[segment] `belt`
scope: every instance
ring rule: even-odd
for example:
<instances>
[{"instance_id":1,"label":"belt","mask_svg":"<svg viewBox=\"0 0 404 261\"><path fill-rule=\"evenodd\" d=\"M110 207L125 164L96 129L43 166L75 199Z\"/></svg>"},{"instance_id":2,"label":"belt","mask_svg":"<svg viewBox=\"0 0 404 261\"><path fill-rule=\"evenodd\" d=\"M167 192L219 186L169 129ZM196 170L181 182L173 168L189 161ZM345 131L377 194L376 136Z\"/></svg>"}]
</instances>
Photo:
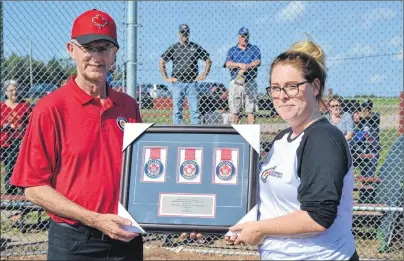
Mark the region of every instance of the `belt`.
<instances>
[{"instance_id":1,"label":"belt","mask_svg":"<svg viewBox=\"0 0 404 261\"><path fill-rule=\"evenodd\" d=\"M73 225L65 223L60 223L54 222L56 226L61 226L78 232L86 235L92 238L100 239L104 241L112 240L109 236L99 230L96 229L91 227L80 224L75 224Z\"/></svg>"}]
</instances>

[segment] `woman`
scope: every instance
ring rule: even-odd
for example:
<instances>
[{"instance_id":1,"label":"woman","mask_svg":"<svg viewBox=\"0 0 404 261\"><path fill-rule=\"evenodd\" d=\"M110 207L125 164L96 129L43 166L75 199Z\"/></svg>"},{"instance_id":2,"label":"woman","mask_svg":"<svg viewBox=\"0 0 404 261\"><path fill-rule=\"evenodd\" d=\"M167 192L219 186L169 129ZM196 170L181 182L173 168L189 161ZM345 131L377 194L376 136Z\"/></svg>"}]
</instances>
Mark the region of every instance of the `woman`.
<instances>
[{"instance_id":1,"label":"woman","mask_svg":"<svg viewBox=\"0 0 404 261\"><path fill-rule=\"evenodd\" d=\"M322 117L319 109L327 75L325 67L324 54L321 48L311 41L295 43L290 50L279 55L271 65L270 82L267 92L273 100L274 106L280 117L291 126L282 131L275 137L266 161L261 167L259 179L259 210L258 221L250 221L230 228L233 234L228 240L237 244L241 243L257 245L262 260L359 260L355 247L354 238L352 234L353 200L354 179L352 161L347 143L342 133L326 119ZM190 238L196 237L194 232Z\"/></svg>"},{"instance_id":2,"label":"woman","mask_svg":"<svg viewBox=\"0 0 404 261\"><path fill-rule=\"evenodd\" d=\"M18 188L11 185L9 183L19 151L19 147L23 137L25 129L29 119L29 115L31 110L28 102L22 101L18 98L18 82L14 80L8 80L4 85L6 97L5 101L0 103L0 110L1 114L0 121L0 128L1 130L0 135L1 159L5 166L5 175L4 179L5 189L5 194L19 194L20 192Z\"/></svg>"},{"instance_id":3,"label":"woman","mask_svg":"<svg viewBox=\"0 0 404 261\"><path fill-rule=\"evenodd\" d=\"M330 123L340 129L341 131L344 135L346 140L348 141L352 139L353 135L354 124L353 120L353 116L349 113L342 110L342 104L343 102L341 97L337 95L333 95L329 102L330 111L330 115L329 119Z\"/></svg>"}]
</instances>

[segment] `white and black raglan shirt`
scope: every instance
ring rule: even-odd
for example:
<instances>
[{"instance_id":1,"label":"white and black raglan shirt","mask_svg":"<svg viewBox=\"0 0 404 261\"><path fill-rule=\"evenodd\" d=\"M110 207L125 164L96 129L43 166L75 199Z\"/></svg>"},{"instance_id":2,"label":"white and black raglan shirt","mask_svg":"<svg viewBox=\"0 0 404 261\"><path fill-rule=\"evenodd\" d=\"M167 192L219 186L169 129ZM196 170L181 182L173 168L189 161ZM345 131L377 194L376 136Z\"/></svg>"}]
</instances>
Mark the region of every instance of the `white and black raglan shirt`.
<instances>
[{"instance_id":1,"label":"white and black raglan shirt","mask_svg":"<svg viewBox=\"0 0 404 261\"><path fill-rule=\"evenodd\" d=\"M281 237L277 236L267 236L259 248L262 259L281 260L289 259L296 260L348 260L355 252L354 238L351 231L352 226L354 177L353 172L352 160L348 145L341 131L329 123L324 117L309 126L297 137L291 138L292 131L290 128L282 131L275 137L266 161L261 168L259 180L259 220L265 220L289 214L299 210L307 211L310 217L317 223L326 228L325 232L302 235L297 235Z\"/></svg>"}]
</instances>

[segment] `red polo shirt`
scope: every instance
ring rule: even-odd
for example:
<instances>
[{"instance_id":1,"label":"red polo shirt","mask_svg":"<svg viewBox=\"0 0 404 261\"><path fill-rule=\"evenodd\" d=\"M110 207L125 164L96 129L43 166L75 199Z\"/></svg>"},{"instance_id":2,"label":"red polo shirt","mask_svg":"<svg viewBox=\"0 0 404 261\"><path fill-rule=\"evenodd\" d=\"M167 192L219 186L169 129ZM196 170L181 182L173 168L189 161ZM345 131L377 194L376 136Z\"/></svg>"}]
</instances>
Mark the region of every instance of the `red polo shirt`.
<instances>
[{"instance_id":1,"label":"red polo shirt","mask_svg":"<svg viewBox=\"0 0 404 261\"><path fill-rule=\"evenodd\" d=\"M88 95L77 86L74 75L67 84L41 99L34 108L32 113L11 180L12 185L26 187L49 185L70 200L90 210L100 213L111 213L116 214L119 198L122 157L123 133L123 122L141 122L140 113L136 101L126 94L117 92L108 87L108 97L102 106L99 100ZM54 221L74 224L78 222L48 213Z\"/></svg>"}]
</instances>

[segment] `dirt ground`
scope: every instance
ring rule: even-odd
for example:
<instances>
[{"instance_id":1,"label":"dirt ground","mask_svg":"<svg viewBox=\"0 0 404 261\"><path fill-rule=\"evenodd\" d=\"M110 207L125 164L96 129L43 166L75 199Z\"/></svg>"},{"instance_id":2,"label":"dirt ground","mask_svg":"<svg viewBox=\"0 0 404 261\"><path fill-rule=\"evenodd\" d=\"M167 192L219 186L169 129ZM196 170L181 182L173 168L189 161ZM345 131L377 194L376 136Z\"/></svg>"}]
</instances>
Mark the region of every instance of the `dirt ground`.
<instances>
[{"instance_id":1,"label":"dirt ground","mask_svg":"<svg viewBox=\"0 0 404 261\"><path fill-rule=\"evenodd\" d=\"M172 248L165 248L152 244L145 245L144 251L144 260L259 260L259 257L255 251L244 251L242 252L238 251L231 254L226 254L225 252L231 253L232 249L228 249L226 250L218 248L205 248L189 246L183 246ZM374 240L361 240L357 242L357 247L358 253L361 259L398 260L404 260L403 249L399 249L399 245L398 243L391 253L385 254L379 254L376 250L377 247ZM46 260L46 255L41 255L39 256L27 256L1 257L0 260Z\"/></svg>"},{"instance_id":2,"label":"dirt ground","mask_svg":"<svg viewBox=\"0 0 404 261\"><path fill-rule=\"evenodd\" d=\"M258 255L230 255L212 254L208 254L188 252L183 252L177 253L174 251L161 248L155 249L145 249L144 260L219 260L217 259L224 260L259 260ZM46 260L46 255L40 256L28 256L1 258L0 260Z\"/></svg>"}]
</instances>

